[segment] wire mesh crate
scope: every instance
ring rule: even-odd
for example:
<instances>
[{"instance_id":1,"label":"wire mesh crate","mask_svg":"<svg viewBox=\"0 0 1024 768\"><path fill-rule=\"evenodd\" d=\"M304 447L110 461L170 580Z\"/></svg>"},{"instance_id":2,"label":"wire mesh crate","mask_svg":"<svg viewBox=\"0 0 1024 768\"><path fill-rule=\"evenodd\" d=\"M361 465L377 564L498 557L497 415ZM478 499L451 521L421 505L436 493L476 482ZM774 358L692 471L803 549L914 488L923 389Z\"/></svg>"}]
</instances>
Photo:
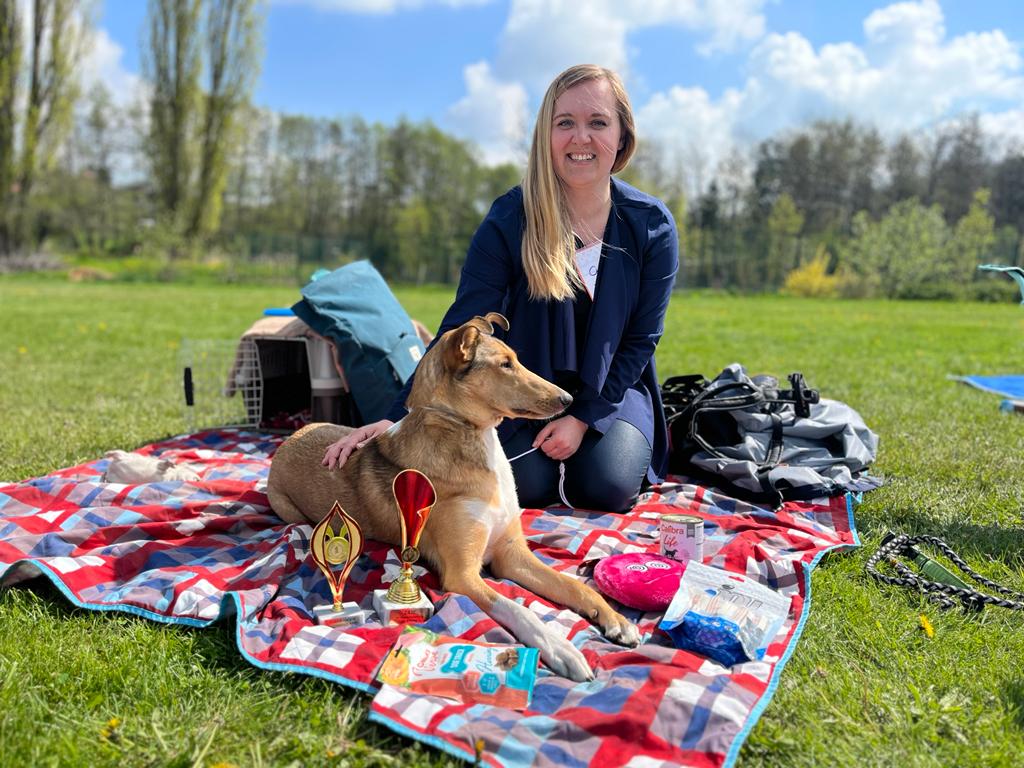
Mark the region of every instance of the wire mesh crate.
<instances>
[{"instance_id":1,"label":"wire mesh crate","mask_svg":"<svg viewBox=\"0 0 1024 768\"><path fill-rule=\"evenodd\" d=\"M295 426L296 422L313 420L349 424L356 424L353 404L342 379L332 380L336 373L325 370L324 340L302 337L262 337L245 336L234 340L205 340L183 339L179 356L183 371L185 424L189 431L222 426L250 427Z\"/></svg>"},{"instance_id":2,"label":"wire mesh crate","mask_svg":"<svg viewBox=\"0 0 1024 768\"><path fill-rule=\"evenodd\" d=\"M189 431L207 427L224 426L257 427L261 421L263 392L260 358L255 341L247 339L236 340L185 339L181 344L179 358L183 371L184 403L183 417Z\"/></svg>"}]
</instances>

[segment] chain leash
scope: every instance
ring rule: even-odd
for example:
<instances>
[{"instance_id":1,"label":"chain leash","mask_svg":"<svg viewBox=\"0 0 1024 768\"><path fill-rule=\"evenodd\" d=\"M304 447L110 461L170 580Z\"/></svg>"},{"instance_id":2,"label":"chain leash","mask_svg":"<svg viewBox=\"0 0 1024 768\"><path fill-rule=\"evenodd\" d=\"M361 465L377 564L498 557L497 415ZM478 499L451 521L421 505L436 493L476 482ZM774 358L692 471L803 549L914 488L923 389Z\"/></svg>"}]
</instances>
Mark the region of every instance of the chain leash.
<instances>
[{"instance_id":1,"label":"chain leash","mask_svg":"<svg viewBox=\"0 0 1024 768\"><path fill-rule=\"evenodd\" d=\"M978 574L942 540L933 536L923 535L912 537L905 534L899 534L884 542L868 560L864 568L873 578L882 583L904 587L919 592L942 609L953 608L959 602L967 609L979 611L988 605L1024 611L1024 594L1009 589ZM954 585L926 579L896 559L917 543L926 543L941 551L963 572L979 583L1007 597L1003 598L987 594L976 589L959 587ZM888 562L896 572L896 576L883 573L877 568L882 561Z\"/></svg>"}]
</instances>

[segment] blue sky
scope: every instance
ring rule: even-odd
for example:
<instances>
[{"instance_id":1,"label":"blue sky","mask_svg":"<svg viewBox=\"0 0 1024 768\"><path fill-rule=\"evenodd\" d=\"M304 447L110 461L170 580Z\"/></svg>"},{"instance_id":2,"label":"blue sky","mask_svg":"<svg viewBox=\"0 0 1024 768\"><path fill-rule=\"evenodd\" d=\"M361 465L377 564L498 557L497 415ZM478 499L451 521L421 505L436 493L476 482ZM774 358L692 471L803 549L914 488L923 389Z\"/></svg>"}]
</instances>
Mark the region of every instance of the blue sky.
<instances>
[{"instance_id":1,"label":"blue sky","mask_svg":"<svg viewBox=\"0 0 1024 768\"><path fill-rule=\"evenodd\" d=\"M270 0L264 33L265 57L254 97L256 104L274 111L322 116L358 115L390 124L400 116L432 120L446 130L474 141L487 161L519 158L544 85L565 66L585 60L610 66L624 74L642 134L670 148L699 175L711 173L731 150L817 117L850 117L877 125L888 134L931 129L971 110L981 113L985 128L1008 143L1024 140L1024 2L1020 0L911 0L907 2L776 0L444 0ZM113 87L123 92L139 85L139 50L145 15L144 0L104 0L97 20L101 47L94 69Z\"/></svg>"}]
</instances>

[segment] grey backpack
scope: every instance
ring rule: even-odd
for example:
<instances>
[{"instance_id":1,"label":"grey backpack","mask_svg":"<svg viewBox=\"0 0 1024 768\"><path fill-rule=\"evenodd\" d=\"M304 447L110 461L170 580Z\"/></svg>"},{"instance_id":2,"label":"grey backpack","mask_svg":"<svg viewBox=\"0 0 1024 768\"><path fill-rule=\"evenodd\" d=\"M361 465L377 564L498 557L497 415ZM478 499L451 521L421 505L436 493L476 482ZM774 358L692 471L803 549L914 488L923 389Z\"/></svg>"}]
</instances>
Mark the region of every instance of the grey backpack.
<instances>
[{"instance_id":1,"label":"grey backpack","mask_svg":"<svg viewBox=\"0 0 1024 768\"><path fill-rule=\"evenodd\" d=\"M790 375L790 389L781 388L776 378L768 376L749 377L738 362L727 367L711 382L700 376L672 377L663 384L662 393L671 438L670 471L704 481L742 499L778 506L784 500L804 500L879 487L880 481L865 474L877 453L878 439L855 410L842 402L820 398L818 392L806 386L800 373Z\"/></svg>"}]
</instances>

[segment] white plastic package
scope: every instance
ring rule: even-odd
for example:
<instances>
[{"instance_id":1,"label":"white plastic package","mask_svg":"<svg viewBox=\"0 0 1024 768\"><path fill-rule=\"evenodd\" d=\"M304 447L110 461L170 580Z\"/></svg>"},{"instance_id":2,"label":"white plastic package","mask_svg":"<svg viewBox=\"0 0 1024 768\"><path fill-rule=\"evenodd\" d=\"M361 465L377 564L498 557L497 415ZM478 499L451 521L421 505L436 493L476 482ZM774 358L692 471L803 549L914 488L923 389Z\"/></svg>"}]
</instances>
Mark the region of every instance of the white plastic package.
<instances>
[{"instance_id":1,"label":"white plastic package","mask_svg":"<svg viewBox=\"0 0 1024 768\"><path fill-rule=\"evenodd\" d=\"M659 627L667 632L677 647L693 651L706 656L725 666L763 658L768 644L777 633L789 613L790 599L748 577L691 561L686 566L679 587Z\"/></svg>"}]
</instances>

